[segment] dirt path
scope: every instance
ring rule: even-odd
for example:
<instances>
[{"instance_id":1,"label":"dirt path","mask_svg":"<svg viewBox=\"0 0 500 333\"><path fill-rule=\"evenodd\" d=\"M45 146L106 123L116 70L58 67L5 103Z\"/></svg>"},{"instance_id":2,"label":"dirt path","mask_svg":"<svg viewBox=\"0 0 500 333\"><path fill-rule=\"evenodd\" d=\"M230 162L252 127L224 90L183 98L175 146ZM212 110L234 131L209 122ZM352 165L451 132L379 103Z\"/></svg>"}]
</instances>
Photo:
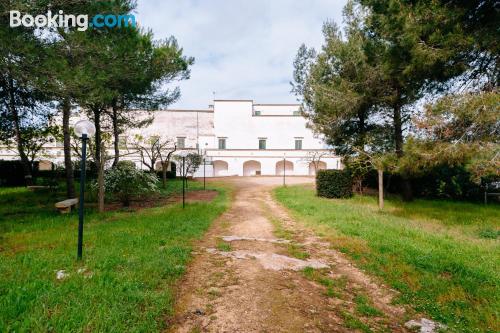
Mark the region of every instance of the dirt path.
<instances>
[{"instance_id":1,"label":"dirt path","mask_svg":"<svg viewBox=\"0 0 500 333\"><path fill-rule=\"evenodd\" d=\"M231 208L218 219L196 250L195 257L181 285L175 316L170 324L172 332L363 332L377 331L405 332L403 325L406 316L403 308L390 305L395 293L385 286L376 283L339 253L330 248L330 244L317 237L302 225L294 221L282 207L273 200L271 193L272 187L281 184L281 178L240 178L236 180L228 179L236 188ZM288 183L312 182L312 178L289 178Z\"/></svg>"}]
</instances>

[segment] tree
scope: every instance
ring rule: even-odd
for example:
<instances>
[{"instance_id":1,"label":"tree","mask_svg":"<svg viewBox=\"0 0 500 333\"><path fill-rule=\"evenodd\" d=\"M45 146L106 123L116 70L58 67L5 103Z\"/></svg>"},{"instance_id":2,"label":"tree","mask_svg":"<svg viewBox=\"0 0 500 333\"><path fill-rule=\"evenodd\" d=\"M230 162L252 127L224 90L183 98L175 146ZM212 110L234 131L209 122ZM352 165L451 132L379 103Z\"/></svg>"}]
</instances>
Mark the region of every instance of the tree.
<instances>
[{"instance_id":1,"label":"tree","mask_svg":"<svg viewBox=\"0 0 500 333\"><path fill-rule=\"evenodd\" d=\"M459 1L356 0L345 7L346 25L345 40L334 25L326 25L325 46L318 56L302 47L296 64L295 91L304 96L305 114L312 113L313 128L324 134L337 151L350 154L357 150L372 153L377 146L382 151L388 151L392 147L399 160L404 157L404 136L411 116L417 113L416 102L426 94L442 92L461 80L475 78L487 88L495 87L498 81L498 37L498 31L493 23L499 15L490 2L484 1L472 3ZM404 199L411 199L410 181L405 177L403 195ZM486 37L478 36L478 31L491 33ZM476 37L480 42L472 41Z\"/></svg>"},{"instance_id":2,"label":"tree","mask_svg":"<svg viewBox=\"0 0 500 333\"><path fill-rule=\"evenodd\" d=\"M320 167L322 158L327 157L330 153L331 152L319 151L311 151L306 154L306 156L302 160L310 165L312 165L316 175Z\"/></svg>"},{"instance_id":3,"label":"tree","mask_svg":"<svg viewBox=\"0 0 500 333\"><path fill-rule=\"evenodd\" d=\"M184 159L180 156L176 154L175 158L181 165L181 173L182 177L188 177L186 176L190 174L192 175L197 171L202 162L202 157L200 154L192 152L187 154Z\"/></svg>"},{"instance_id":4,"label":"tree","mask_svg":"<svg viewBox=\"0 0 500 333\"><path fill-rule=\"evenodd\" d=\"M153 41L153 36L151 32L143 34L136 30L131 31L138 34L138 38L131 38L127 34L130 45L119 49L122 54L117 55L117 66L126 69L123 73L121 70L112 82L115 92L109 114L112 121L114 141L115 158L113 164L117 164L119 156L119 135L124 132L126 128L132 127L136 128L148 125L152 122L153 117L137 117L136 109L151 111L165 108L180 97L180 92L178 88L171 90L163 88L168 84L175 80L189 79L189 66L194 63L194 58L182 56L182 51L174 37L159 41ZM125 40L121 36L120 41Z\"/></svg>"},{"instance_id":5,"label":"tree","mask_svg":"<svg viewBox=\"0 0 500 333\"><path fill-rule=\"evenodd\" d=\"M394 60L401 59L406 56L408 60L404 62L398 61L402 66L397 71L412 73L421 72L424 79L437 79L442 81L454 76L464 74L461 79L468 82L482 83L486 86L498 86L500 65L499 61L500 51L498 42L500 35L498 28L498 22L500 15L495 1L482 0L472 1L453 0L449 1L429 1L421 0L415 1L393 0L360 0L360 3L368 7L372 13L370 25L371 32L391 43L390 49ZM398 46L405 46L403 50L395 51Z\"/></svg>"},{"instance_id":6,"label":"tree","mask_svg":"<svg viewBox=\"0 0 500 333\"><path fill-rule=\"evenodd\" d=\"M101 212L104 208L104 171L106 161L103 136L109 133L113 136L117 161L119 156L119 145L120 121L130 120L131 113L123 118L118 118L120 114L119 110L129 99L133 101L142 100L151 100L156 93L165 78L172 77L170 72L166 73L166 69L179 68L186 68L193 60L183 58L177 44L172 42L168 47L160 46L152 40L152 35L132 26L116 28L90 29L82 32L66 35L67 43L78 46L77 50L83 51L79 54L77 65L71 69L75 79L68 81L73 87L75 92L72 97L77 104L81 106L96 126L94 158L98 171L98 207ZM87 10L91 11L118 14L127 14L134 8L135 2L124 0L113 2L93 1Z\"/></svg>"},{"instance_id":7,"label":"tree","mask_svg":"<svg viewBox=\"0 0 500 333\"><path fill-rule=\"evenodd\" d=\"M43 43L35 37L35 28L20 27L15 29L9 28L9 10L15 6L17 10L32 9L28 3L19 1L0 2L0 116L2 120L0 127L0 140L5 142L13 139L21 161L27 185L32 185L32 166L26 151L27 142L25 140L35 127L46 124L50 115L47 96L38 87L37 82L41 74L39 64L46 59L46 55ZM36 8L33 9L36 14Z\"/></svg>"},{"instance_id":8,"label":"tree","mask_svg":"<svg viewBox=\"0 0 500 333\"><path fill-rule=\"evenodd\" d=\"M499 15L492 1L432 1L376 0L359 0L360 4L366 6L370 13L366 21L366 33L373 45L384 50L381 54L385 76L390 79L392 95L386 105L392 109L395 151L399 159L404 156L404 127L416 110L414 103L426 93L434 93L449 89L459 81L477 85L476 89L489 89L498 85L499 65L498 32L497 25ZM405 181L404 197L411 198L409 182Z\"/></svg>"},{"instance_id":9,"label":"tree","mask_svg":"<svg viewBox=\"0 0 500 333\"><path fill-rule=\"evenodd\" d=\"M162 143L161 141L158 145L159 158L161 163L162 171L162 184L163 188L166 188L167 180L167 170L170 164L171 158L172 158L172 154L176 151L177 147L175 143L172 143L175 141L165 141Z\"/></svg>"},{"instance_id":10,"label":"tree","mask_svg":"<svg viewBox=\"0 0 500 333\"><path fill-rule=\"evenodd\" d=\"M471 176L471 180L478 184L489 178L500 178L500 133L499 114L500 96L497 91L488 92L455 94L445 96L434 103L426 105L424 115L414 120L418 135L411 137L405 146L408 152L398 165L399 172L418 176L437 166L443 165L452 166L464 166Z\"/></svg>"},{"instance_id":11,"label":"tree","mask_svg":"<svg viewBox=\"0 0 500 333\"><path fill-rule=\"evenodd\" d=\"M299 50L295 63L293 90L302 100L304 113L310 120L310 125L316 131L325 135L327 142L332 145L337 154L344 156L344 163L349 168L360 193L362 193L362 181L372 166L366 157L390 151L394 146L391 133L391 124L386 120L387 104L391 96L391 85L384 72L380 56L383 49L370 41L370 37L365 34L365 26L369 13L362 7L350 1L344 9L345 30L343 34L334 23L326 23L322 29L326 40L320 53L302 46Z\"/></svg>"},{"instance_id":12,"label":"tree","mask_svg":"<svg viewBox=\"0 0 500 333\"><path fill-rule=\"evenodd\" d=\"M21 133L21 141L23 146L23 150L27 157L30 165L33 166L35 160L41 156L42 154L46 153L45 148L46 144L54 142L54 138L56 133L56 128L52 126L46 126L48 127L40 128L34 127L24 128ZM16 141L14 138L9 138L11 139L6 140L7 146L10 150L18 151Z\"/></svg>"},{"instance_id":13,"label":"tree","mask_svg":"<svg viewBox=\"0 0 500 333\"><path fill-rule=\"evenodd\" d=\"M162 186L166 189L167 176L167 172L172 155L177 149L175 142L175 140L168 138L163 138L159 135L152 135L148 137L145 137L141 135L136 135L131 145L133 152L139 153L142 163L147 167L151 173L154 173L157 162L161 163L162 171Z\"/></svg>"},{"instance_id":14,"label":"tree","mask_svg":"<svg viewBox=\"0 0 500 333\"><path fill-rule=\"evenodd\" d=\"M314 130L323 134L339 155L347 155L355 153L354 146L358 149L380 150L388 144L380 139L380 133L386 126L374 120L380 110L376 106L387 95L387 85L381 72L379 64L369 64L366 48L366 37L363 32L363 20L367 14L360 6L355 6L353 2L349 2L344 11L346 26L343 34L334 22L325 23L323 29L325 43L319 53L312 49L307 49L304 45L300 48L295 61L294 81L292 90L302 101L304 114L310 119L310 124Z\"/></svg>"}]
</instances>

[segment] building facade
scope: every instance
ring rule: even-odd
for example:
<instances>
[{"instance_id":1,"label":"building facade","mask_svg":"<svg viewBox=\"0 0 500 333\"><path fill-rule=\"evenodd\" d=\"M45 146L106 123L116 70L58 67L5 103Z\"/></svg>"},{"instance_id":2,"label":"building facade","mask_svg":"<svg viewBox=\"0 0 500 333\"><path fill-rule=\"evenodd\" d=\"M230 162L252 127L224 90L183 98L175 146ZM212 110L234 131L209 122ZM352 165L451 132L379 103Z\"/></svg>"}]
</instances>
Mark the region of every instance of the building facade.
<instances>
[{"instance_id":1,"label":"building facade","mask_svg":"<svg viewBox=\"0 0 500 333\"><path fill-rule=\"evenodd\" d=\"M220 177L225 176L246 176L297 175L314 175L318 169L337 169L342 168L340 157L334 155L326 147L322 139L316 136L307 126L306 119L299 113L299 104L256 104L251 100L215 100L206 110L167 110L154 112L154 121L146 128L130 130L120 138L122 151L131 151L121 158L134 161L139 168L145 168L138 154L132 151L130 145L132 138L139 134L144 137L155 135L168 138L177 143L176 155L183 151L197 151L203 156L206 163L199 168L194 176ZM46 157L40 159L62 164L63 160L61 143L55 143L46 149ZM1 159L16 158L11 153L6 156L3 150ZM79 119L72 119L73 124ZM114 153L110 150L110 156Z\"/></svg>"}]
</instances>

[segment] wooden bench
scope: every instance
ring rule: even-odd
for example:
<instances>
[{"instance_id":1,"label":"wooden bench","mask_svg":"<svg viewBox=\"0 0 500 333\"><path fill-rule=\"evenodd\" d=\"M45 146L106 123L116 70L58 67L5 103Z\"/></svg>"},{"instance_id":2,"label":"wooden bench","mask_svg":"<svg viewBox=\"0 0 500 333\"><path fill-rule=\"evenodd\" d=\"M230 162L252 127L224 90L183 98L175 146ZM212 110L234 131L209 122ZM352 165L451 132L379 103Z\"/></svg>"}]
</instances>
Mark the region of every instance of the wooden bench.
<instances>
[{"instance_id":1,"label":"wooden bench","mask_svg":"<svg viewBox=\"0 0 500 333\"><path fill-rule=\"evenodd\" d=\"M32 191L43 189L50 189L50 186L40 186L34 185L32 186L27 186L27 190L28 189Z\"/></svg>"},{"instance_id":2,"label":"wooden bench","mask_svg":"<svg viewBox=\"0 0 500 333\"><path fill-rule=\"evenodd\" d=\"M70 213L71 211L71 207L76 205L77 203L78 205L78 199L76 198L71 198L73 199L69 199L59 202L56 203L55 206L59 211L60 213L65 214Z\"/></svg>"},{"instance_id":3,"label":"wooden bench","mask_svg":"<svg viewBox=\"0 0 500 333\"><path fill-rule=\"evenodd\" d=\"M500 197L500 193L496 192L491 193L485 192L484 193L484 203L487 204L488 202L488 196L495 197L493 196Z\"/></svg>"}]
</instances>

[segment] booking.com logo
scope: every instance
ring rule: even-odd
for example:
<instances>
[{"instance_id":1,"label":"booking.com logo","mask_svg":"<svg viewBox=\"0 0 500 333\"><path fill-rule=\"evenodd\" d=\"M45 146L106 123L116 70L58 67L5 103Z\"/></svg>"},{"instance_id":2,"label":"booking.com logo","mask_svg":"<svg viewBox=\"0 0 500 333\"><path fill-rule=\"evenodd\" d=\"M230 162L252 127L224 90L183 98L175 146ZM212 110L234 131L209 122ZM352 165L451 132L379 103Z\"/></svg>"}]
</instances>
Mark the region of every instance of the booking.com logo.
<instances>
[{"instance_id":1,"label":"booking.com logo","mask_svg":"<svg viewBox=\"0 0 500 333\"><path fill-rule=\"evenodd\" d=\"M65 28L76 27L78 31L85 31L90 27L100 28L107 27L109 28L120 27L136 26L135 16L130 14L123 15L107 14L98 14L92 17L92 19L89 23L89 16L84 14L78 15L66 14L61 10L59 10L58 14L54 14L49 10L46 15L39 15L35 16L27 14L23 14L19 11L13 10L10 13L10 27L20 27L18 26L43 28L58 27Z\"/></svg>"}]
</instances>

